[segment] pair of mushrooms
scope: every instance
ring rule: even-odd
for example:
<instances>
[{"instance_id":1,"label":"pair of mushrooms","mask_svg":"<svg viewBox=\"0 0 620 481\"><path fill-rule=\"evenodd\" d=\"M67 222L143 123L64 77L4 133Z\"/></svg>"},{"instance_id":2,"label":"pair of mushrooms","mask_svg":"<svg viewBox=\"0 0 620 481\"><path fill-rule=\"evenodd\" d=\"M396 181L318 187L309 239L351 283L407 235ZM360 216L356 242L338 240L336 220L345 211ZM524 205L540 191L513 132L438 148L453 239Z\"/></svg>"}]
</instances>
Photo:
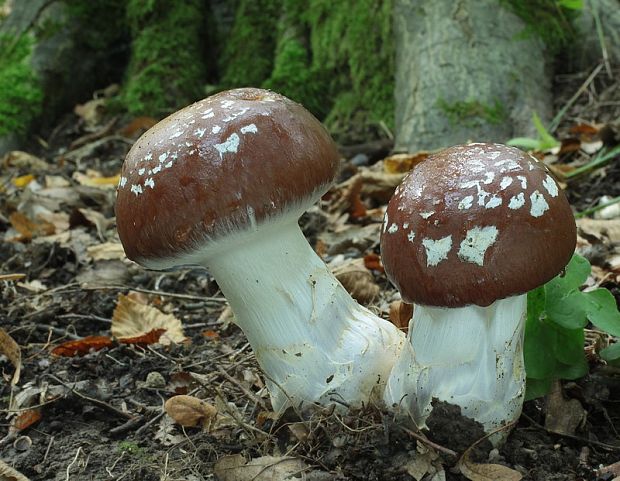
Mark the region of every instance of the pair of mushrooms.
<instances>
[{"instance_id":1,"label":"pair of mushrooms","mask_svg":"<svg viewBox=\"0 0 620 481\"><path fill-rule=\"evenodd\" d=\"M134 145L123 164L116 206L118 233L128 257L149 269L167 269L182 266L204 266L214 276L250 343L264 372L275 411L294 404L339 402L352 406L381 399L411 415L417 424L423 426L433 397L462 406L463 413L481 422L488 431L519 416L524 390L522 342L527 292L553 278L567 263L575 247L575 224L567 200L542 163L516 149L496 144L472 144L454 147L433 155L416 167L397 190L388 207L381 239L382 257L387 274L408 302L416 303L407 338L397 328L355 302L312 249L298 227L298 217L327 191L337 174L340 156L324 126L300 105L271 91L246 88L219 93L174 113L145 133Z\"/></svg>"}]
</instances>

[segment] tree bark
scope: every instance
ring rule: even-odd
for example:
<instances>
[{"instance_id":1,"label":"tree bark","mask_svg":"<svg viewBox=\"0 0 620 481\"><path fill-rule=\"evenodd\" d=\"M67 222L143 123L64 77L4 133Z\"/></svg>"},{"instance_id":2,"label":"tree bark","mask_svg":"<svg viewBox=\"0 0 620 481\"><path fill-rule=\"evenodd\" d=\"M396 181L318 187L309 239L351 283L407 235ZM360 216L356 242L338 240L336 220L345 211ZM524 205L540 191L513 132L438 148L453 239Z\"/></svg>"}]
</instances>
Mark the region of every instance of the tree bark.
<instances>
[{"instance_id":1,"label":"tree bark","mask_svg":"<svg viewBox=\"0 0 620 481\"><path fill-rule=\"evenodd\" d=\"M413 151L438 148L471 140L504 142L515 135L521 136L533 133L532 116L535 111L545 122L551 114L550 73L546 65L544 42L532 35L523 35L525 25L516 15L500 6L498 0L461 0L452 2L425 0L414 2L407 0L396 0L394 22L396 42L396 149Z\"/></svg>"}]
</instances>

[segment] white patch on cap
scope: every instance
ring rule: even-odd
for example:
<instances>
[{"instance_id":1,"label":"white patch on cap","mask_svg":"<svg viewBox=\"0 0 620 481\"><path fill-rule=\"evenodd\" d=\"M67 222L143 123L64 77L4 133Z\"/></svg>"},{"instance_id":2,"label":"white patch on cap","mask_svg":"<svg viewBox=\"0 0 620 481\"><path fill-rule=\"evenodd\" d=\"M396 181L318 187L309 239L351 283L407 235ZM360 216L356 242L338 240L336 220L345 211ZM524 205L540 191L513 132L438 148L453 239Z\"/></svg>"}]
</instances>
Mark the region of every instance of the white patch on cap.
<instances>
[{"instance_id":1,"label":"white patch on cap","mask_svg":"<svg viewBox=\"0 0 620 481\"><path fill-rule=\"evenodd\" d=\"M127 181L127 178L125 177L121 177L119 181L119 187L122 188L126 185Z\"/></svg>"},{"instance_id":2,"label":"white patch on cap","mask_svg":"<svg viewBox=\"0 0 620 481\"><path fill-rule=\"evenodd\" d=\"M167 159L168 155L168 153L167 152L160 154L158 158L160 163L162 163Z\"/></svg>"},{"instance_id":3,"label":"white patch on cap","mask_svg":"<svg viewBox=\"0 0 620 481\"><path fill-rule=\"evenodd\" d=\"M479 185L480 181L467 181L469 182L464 182L460 184L460 188L464 188L479 187Z\"/></svg>"},{"instance_id":4,"label":"white patch on cap","mask_svg":"<svg viewBox=\"0 0 620 481\"><path fill-rule=\"evenodd\" d=\"M511 198L508 207L511 209L518 209L522 207L525 203L525 197L523 193L519 193Z\"/></svg>"},{"instance_id":5,"label":"white patch on cap","mask_svg":"<svg viewBox=\"0 0 620 481\"><path fill-rule=\"evenodd\" d=\"M224 100L226 101L221 101L221 106L224 108L230 108L235 102L231 100Z\"/></svg>"},{"instance_id":6,"label":"white patch on cap","mask_svg":"<svg viewBox=\"0 0 620 481\"><path fill-rule=\"evenodd\" d=\"M521 175L517 175L516 177L521 183L522 190L527 188L527 181L526 177Z\"/></svg>"},{"instance_id":7,"label":"white patch on cap","mask_svg":"<svg viewBox=\"0 0 620 481\"><path fill-rule=\"evenodd\" d=\"M153 179L152 178L148 178L144 183L145 187L148 186L152 189L154 188L155 184Z\"/></svg>"},{"instance_id":8,"label":"white patch on cap","mask_svg":"<svg viewBox=\"0 0 620 481\"><path fill-rule=\"evenodd\" d=\"M200 118L204 119L208 119L214 117L214 113L213 112L210 112L206 113Z\"/></svg>"},{"instance_id":9,"label":"white patch on cap","mask_svg":"<svg viewBox=\"0 0 620 481\"><path fill-rule=\"evenodd\" d=\"M506 177L503 177L500 183L500 189L503 190L504 190L512 184L513 180L511 177Z\"/></svg>"},{"instance_id":10,"label":"white patch on cap","mask_svg":"<svg viewBox=\"0 0 620 481\"><path fill-rule=\"evenodd\" d=\"M508 172L521 170L521 166L513 159L506 159L504 160L496 161L494 165L499 167L501 166L500 172L505 173L503 172Z\"/></svg>"},{"instance_id":11,"label":"white patch on cap","mask_svg":"<svg viewBox=\"0 0 620 481\"><path fill-rule=\"evenodd\" d=\"M178 130L169 137L169 140L171 140L175 138L180 137L183 133L182 131Z\"/></svg>"},{"instance_id":12,"label":"white patch on cap","mask_svg":"<svg viewBox=\"0 0 620 481\"><path fill-rule=\"evenodd\" d=\"M500 156L501 154L501 152L499 151L488 152L488 157L490 160L494 160Z\"/></svg>"},{"instance_id":13,"label":"white patch on cap","mask_svg":"<svg viewBox=\"0 0 620 481\"><path fill-rule=\"evenodd\" d=\"M415 238L415 234L413 230L407 234L407 238L409 242L413 242Z\"/></svg>"},{"instance_id":14,"label":"white patch on cap","mask_svg":"<svg viewBox=\"0 0 620 481\"><path fill-rule=\"evenodd\" d=\"M164 165L164 169L165 168L167 169L172 167L173 163L174 162L170 161L168 162Z\"/></svg>"},{"instance_id":15,"label":"white patch on cap","mask_svg":"<svg viewBox=\"0 0 620 481\"><path fill-rule=\"evenodd\" d=\"M393 234L397 232L398 230L398 226L396 223L392 223L388 229L387 231L389 234Z\"/></svg>"},{"instance_id":16,"label":"white patch on cap","mask_svg":"<svg viewBox=\"0 0 620 481\"><path fill-rule=\"evenodd\" d=\"M388 216L387 211L384 216L383 225L383 232L386 232L389 220L388 221Z\"/></svg>"},{"instance_id":17,"label":"white patch on cap","mask_svg":"<svg viewBox=\"0 0 620 481\"><path fill-rule=\"evenodd\" d=\"M485 205L486 199L486 197L490 195L490 193L483 190L484 189L479 188L478 191L478 205L482 206Z\"/></svg>"},{"instance_id":18,"label":"white patch on cap","mask_svg":"<svg viewBox=\"0 0 620 481\"><path fill-rule=\"evenodd\" d=\"M406 223L403 223L402 227L404 228L402 229L407 229L409 227L409 223L407 221Z\"/></svg>"},{"instance_id":19,"label":"white patch on cap","mask_svg":"<svg viewBox=\"0 0 620 481\"><path fill-rule=\"evenodd\" d=\"M144 158L144 160L148 161L152 160L153 155L152 152L149 152Z\"/></svg>"},{"instance_id":20,"label":"white patch on cap","mask_svg":"<svg viewBox=\"0 0 620 481\"><path fill-rule=\"evenodd\" d=\"M494 180L495 174L494 172L490 171L485 173L485 178L483 181L484 184L489 184Z\"/></svg>"},{"instance_id":21,"label":"white patch on cap","mask_svg":"<svg viewBox=\"0 0 620 481\"><path fill-rule=\"evenodd\" d=\"M467 231L466 238L462 241L458 252L458 256L461 260L483 266L485 253L490 246L497 240L498 230L496 226L487 226L485 227L475 227Z\"/></svg>"},{"instance_id":22,"label":"white patch on cap","mask_svg":"<svg viewBox=\"0 0 620 481\"><path fill-rule=\"evenodd\" d=\"M221 131L221 127L219 125L215 125L211 130L212 134L216 134L220 132Z\"/></svg>"},{"instance_id":23,"label":"white patch on cap","mask_svg":"<svg viewBox=\"0 0 620 481\"><path fill-rule=\"evenodd\" d=\"M472 206L474 197L470 195L465 197L459 202L458 207L459 210L469 209Z\"/></svg>"},{"instance_id":24,"label":"white patch on cap","mask_svg":"<svg viewBox=\"0 0 620 481\"><path fill-rule=\"evenodd\" d=\"M238 134L232 133L222 144L215 144L214 146L219 153L221 158L224 153L231 152L236 153L238 149L239 145L240 138Z\"/></svg>"},{"instance_id":25,"label":"white patch on cap","mask_svg":"<svg viewBox=\"0 0 620 481\"><path fill-rule=\"evenodd\" d=\"M450 235L438 240L435 240L427 238L422 240L422 244L425 248L427 260L427 266L435 266L447 258L448 254L452 247L452 236Z\"/></svg>"},{"instance_id":26,"label":"white patch on cap","mask_svg":"<svg viewBox=\"0 0 620 481\"><path fill-rule=\"evenodd\" d=\"M137 196L141 194L142 194L143 190L141 185L137 184L133 184L130 189L132 193L133 193Z\"/></svg>"},{"instance_id":27,"label":"white patch on cap","mask_svg":"<svg viewBox=\"0 0 620 481\"><path fill-rule=\"evenodd\" d=\"M161 170L161 165L157 165L156 167L152 169L151 173L154 174L156 174L160 172Z\"/></svg>"},{"instance_id":28,"label":"white patch on cap","mask_svg":"<svg viewBox=\"0 0 620 481\"><path fill-rule=\"evenodd\" d=\"M229 122L246 113L249 109L249 107L245 107L240 110L231 114L223 119L221 120L224 122Z\"/></svg>"},{"instance_id":29,"label":"white patch on cap","mask_svg":"<svg viewBox=\"0 0 620 481\"><path fill-rule=\"evenodd\" d=\"M257 133L257 129L256 125L252 123L253 124L250 124L241 128L240 131L242 134L251 133Z\"/></svg>"},{"instance_id":30,"label":"white patch on cap","mask_svg":"<svg viewBox=\"0 0 620 481\"><path fill-rule=\"evenodd\" d=\"M140 168L138 171L138 175L142 175L144 174L146 169L144 168Z\"/></svg>"},{"instance_id":31,"label":"white patch on cap","mask_svg":"<svg viewBox=\"0 0 620 481\"><path fill-rule=\"evenodd\" d=\"M490 200L486 203L485 208L489 209L490 208L495 208L501 205L502 203L502 198L495 195L493 195Z\"/></svg>"},{"instance_id":32,"label":"white patch on cap","mask_svg":"<svg viewBox=\"0 0 620 481\"><path fill-rule=\"evenodd\" d=\"M557 197L559 192L558 187L555 181L551 176L547 174L546 178L543 181L543 185L547 191L551 196L552 197Z\"/></svg>"},{"instance_id":33,"label":"white patch on cap","mask_svg":"<svg viewBox=\"0 0 620 481\"><path fill-rule=\"evenodd\" d=\"M194 131L194 135L197 135L202 138L204 135L206 131L207 130L203 128L199 128Z\"/></svg>"},{"instance_id":34,"label":"white patch on cap","mask_svg":"<svg viewBox=\"0 0 620 481\"><path fill-rule=\"evenodd\" d=\"M546 201L542 193L537 190L532 193L530 197L531 204L530 214L534 217L539 217L543 215L545 211L549 209L548 203Z\"/></svg>"},{"instance_id":35,"label":"white patch on cap","mask_svg":"<svg viewBox=\"0 0 620 481\"><path fill-rule=\"evenodd\" d=\"M435 212L434 211L431 211L427 212L422 212L418 215L421 215L419 216L426 220L427 219L432 216Z\"/></svg>"}]
</instances>

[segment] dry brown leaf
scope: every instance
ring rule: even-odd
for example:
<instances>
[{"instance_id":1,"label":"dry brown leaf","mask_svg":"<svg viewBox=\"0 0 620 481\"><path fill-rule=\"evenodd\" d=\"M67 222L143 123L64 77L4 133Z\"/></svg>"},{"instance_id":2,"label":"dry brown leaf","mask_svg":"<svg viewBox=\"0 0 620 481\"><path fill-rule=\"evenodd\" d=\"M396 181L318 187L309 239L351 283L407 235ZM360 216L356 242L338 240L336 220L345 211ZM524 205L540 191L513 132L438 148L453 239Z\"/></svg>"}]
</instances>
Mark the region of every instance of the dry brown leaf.
<instances>
[{"instance_id":1,"label":"dry brown leaf","mask_svg":"<svg viewBox=\"0 0 620 481\"><path fill-rule=\"evenodd\" d=\"M13 274L0 274L0 282L3 281L15 281L23 279L26 277L26 274L19 273L15 273Z\"/></svg>"},{"instance_id":2,"label":"dry brown leaf","mask_svg":"<svg viewBox=\"0 0 620 481\"><path fill-rule=\"evenodd\" d=\"M519 481L523 478L522 474L515 470L499 464L479 464L472 461L469 457L469 451L466 451L459 461L458 466L462 475L471 481Z\"/></svg>"},{"instance_id":3,"label":"dry brown leaf","mask_svg":"<svg viewBox=\"0 0 620 481\"><path fill-rule=\"evenodd\" d=\"M169 314L165 314L159 310L151 306L142 304L125 295L120 294L117 301L117 305L113 313L111 331L113 336L120 340L127 338L134 338L140 336L157 329L166 329L159 339L159 343L165 345L184 342L187 339L183 333L182 324L180 320Z\"/></svg>"},{"instance_id":4,"label":"dry brown leaf","mask_svg":"<svg viewBox=\"0 0 620 481\"><path fill-rule=\"evenodd\" d=\"M16 341L0 326L0 353L7 357L7 358L15 368L15 371L12 377L11 384L15 386L19 381L21 369L21 351Z\"/></svg>"},{"instance_id":5,"label":"dry brown leaf","mask_svg":"<svg viewBox=\"0 0 620 481\"><path fill-rule=\"evenodd\" d=\"M586 419L586 413L581 404L577 399L565 399L560 382L557 380L552 383L551 390L547 396L546 408L545 427L547 430L561 434L574 435L576 430Z\"/></svg>"},{"instance_id":6,"label":"dry brown leaf","mask_svg":"<svg viewBox=\"0 0 620 481\"><path fill-rule=\"evenodd\" d=\"M8 167L10 166L25 169L29 169L33 171L47 171L50 167L48 163L38 157L26 152L15 150L7 153L2 159L2 164Z\"/></svg>"},{"instance_id":7,"label":"dry brown leaf","mask_svg":"<svg viewBox=\"0 0 620 481\"><path fill-rule=\"evenodd\" d=\"M217 414L217 408L205 401L192 396L184 395L177 395L167 400L164 407L167 414L177 423L186 427L201 427L208 432Z\"/></svg>"},{"instance_id":8,"label":"dry brown leaf","mask_svg":"<svg viewBox=\"0 0 620 481\"><path fill-rule=\"evenodd\" d=\"M425 151L413 154L405 153L395 154L384 159L383 161L384 171L389 174L406 173L410 171L413 167L427 158L430 153Z\"/></svg>"},{"instance_id":9,"label":"dry brown leaf","mask_svg":"<svg viewBox=\"0 0 620 481\"><path fill-rule=\"evenodd\" d=\"M49 175L45 175L45 188L63 188L70 187L71 183L63 176Z\"/></svg>"},{"instance_id":10,"label":"dry brown leaf","mask_svg":"<svg viewBox=\"0 0 620 481\"><path fill-rule=\"evenodd\" d=\"M31 174L27 174L13 179L12 182L13 185L18 188L23 188L25 187L31 182L35 179L35 176Z\"/></svg>"},{"instance_id":11,"label":"dry brown leaf","mask_svg":"<svg viewBox=\"0 0 620 481\"><path fill-rule=\"evenodd\" d=\"M79 208L72 211L70 219L71 226L74 227L78 225L93 226L96 228L99 239L103 241L105 240L104 234L106 230L111 222L111 220L106 218L103 214L92 209L83 208Z\"/></svg>"},{"instance_id":12,"label":"dry brown leaf","mask_svg":"<svg viewBox=\"0 0 620 481\"><path fill-rule=\"evenodd\" d=\"M79 104L74 107L74 113L83 119L88 127L91 128L101 123L105 109L107 100L103 98L97 98L86 102L83 104Z\"/></svg>"},{"instance_id":13,"label":"dry brown leaf","mask_svg":"<svg viewBox=\"0 0 620 481\"><path fill-rule=\"evenodd\" d=\"M144 132L154 126L158 122L157 119L150 117L146 117L138 117L131 121L128 125L124 127L120 130L120 134L125 137L132 138L136 138Z\"/></svg>"},{"instance_id":14,"label":"dry brown leaf","mask_svg":"<svg viewBox=\"0 0 620 481\"><path fill-rule=\"evenodd\" d=\"M346 262L333 269L334 276L341 282L344 287L351 295L355 299L361 304L367 304L377 297L380 291L380 287L375 283L372 274L364 265L364 259L355 259Z\"/></svg>"},{"instance_id":15,"label":"dry brown leaf","mask_svg":"<svg viewBox=\"0 0 620 481\"><path fill-rule=\"evenodd\" d=\"M413 314L413 305L406 303L401 300L396 300L391 303L389 307L389 318L392 323L400 329L405 332L408 330L408 326Z\"/></svg>"},{"instance_id":16,"label":"dry brown leaf","mask_svg":"<svg viewBox=\"0 0 620 481\"><path fill-rule=\"evenodd\" d=\"M122 245L118 242L106 242L104 243L88 247L87 247L86 251L88 255L91 259L95 261L106 260L122 260L126 258Z\"/></svg>"},{"instance_id":17,"label":"dry brown leaf","mask_svg":"<svg viewBox=\"0 0 620 481\"><path fill-rule=\"evenodd\" d=\"M73 175L73 179L77 181L81 185L103 189L115 189L117 186L120 179L120 174L110 177L102 177L98 172L90 171L86 174L81 173L76 171Z\"/></svg>"},{"instance_id":18,"label":"dry brown leaf","mask_svg":"<svg viewBox=\"0 0 620 481\"><path fill-rule=\"evenodd\" d=\"M599 219L581 218L576 221L578 229L582 235L586 235L592 236L602 241L608 240L606 241L613 243L620 243L620 219L606 219L608 220Z\"/></svg>"},{"instance_id":19,"label":"dry brown leaf","mask_svg":"<svg viewBox=\"0 0 620 481\"><path fill-rule=\"evenodd\" d=\"M161 337L166 331L166 329L160 328L158 329L154 329L146 333L136 336L119 339L119 342L123 344L128 344L144 346L159 343Z\"/></svg>"},{"instance_id":20,"label":"dry brown leaf","mask_svg":"<svg viewBox=\"0 0 620 481\"><path fill-rule=\"evenodd\" d=\"M363 257L364 265L367 269L372 270L376 270L384 273L384 268L381 261L380 256L374 253L370 253Z\"/></svg>"},{"instance_id":21,"label":"dry brown leaf","mask_svg":"<svg viewBox=\"0 0 620 481\"><path fill-rule=\"evenodd\" d=\"M13 468L7 465L4 461L0 460L0 481L30 481L28 478Z\"/></svg>"},{"instance_id":22,"label":"dry brown leaf","mask_svg":"<svg viewBox=\"0 0 620 481\"><path fill-rule=\"evenodd\" d=\"M55 233L55 228L53 224L45 221L36 222L31 220L23 214L19 212L14 212L9 216L9 220L12 226L20 235L16 238L11 240L20 241L29 241L34 237L51 235Z\"/></svg>"},{"instance_id":23,"label":"dry brown leaf","mask_svg":"<svg viewBox=\"0 0 620 481\"><path fill-rule=\"evenodd\" d=\"M98 351L102 349L113 345L113 340L107 336L89 336L82 339L65 342L53 348L51 352L54 355L65 357L72 357L85 355L92 351Z\"/></svg>"},{"instance_id":24,"label":"dry brown leaf","mask_svg":"<svg viewBox=\"0 0 620 481\"><path fill-rule=\"evenodd\" d=\"M299 479L299 475L307 470L308 466L300 459L289 457L282 457L264 456L247 461L243 455L237 455L225 456L216 462L213 469L216 476L219 481L282 481Z\"/></svg>"},{"instance_id":25,"label":"dry brown leaf","mask_svg":"<svg viewBox=\"0 0 620 481\"><path fill-rule=\"evenodd\" d=\"M41 420L42 416L40 409L33 408L23 411L12 420L11 425L11 429L15 431L21 431L26 429Z\"/></svg>"}]
</instances>

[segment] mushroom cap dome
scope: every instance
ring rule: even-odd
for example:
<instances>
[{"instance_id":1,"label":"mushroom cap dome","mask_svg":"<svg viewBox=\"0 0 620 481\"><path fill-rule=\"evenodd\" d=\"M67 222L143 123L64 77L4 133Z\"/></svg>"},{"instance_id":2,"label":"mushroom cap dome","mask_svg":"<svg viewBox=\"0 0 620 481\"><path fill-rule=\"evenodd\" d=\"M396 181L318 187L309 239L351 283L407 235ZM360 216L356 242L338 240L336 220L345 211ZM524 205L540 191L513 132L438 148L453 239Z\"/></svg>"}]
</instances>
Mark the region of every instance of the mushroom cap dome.
<instances>
[{"instance_id":1,"label":"mushroom cap dome","mask_svg":"<svg viewBox=\"0 0 620 481\"><path fill-rule=\"evenodd\" d=\"M129 152L125 160L117 193L116 211L118 232L127 256L143 265L168 267L181 264L187 255L215 244L228 235L255 229L258 224L287 215L298 216L327 190L337 173L340 158L335 144L320 122L299 104L279 94L264 89L242 88L219 93L180 110L161 121L142 135Z\"/></svg>"},{"instance_id":2,"label":"mushroom cap dome","mask_svg":"<svg viewBox=\"0 0 620 481\"><path fill-rule=\"evenodd\" d=\"M486 306L499 299L524 293L543 284L558 274L570 260L576 245L576 228L573 214L565 196L543 163L519 149L493 143L475 143L451 147L430 156L414 168L397 189L387 208L381 239L382 260L388 277L399 290L404 301L435 306L458 307L471 304Z\"/></svg>"}]
</instances>

